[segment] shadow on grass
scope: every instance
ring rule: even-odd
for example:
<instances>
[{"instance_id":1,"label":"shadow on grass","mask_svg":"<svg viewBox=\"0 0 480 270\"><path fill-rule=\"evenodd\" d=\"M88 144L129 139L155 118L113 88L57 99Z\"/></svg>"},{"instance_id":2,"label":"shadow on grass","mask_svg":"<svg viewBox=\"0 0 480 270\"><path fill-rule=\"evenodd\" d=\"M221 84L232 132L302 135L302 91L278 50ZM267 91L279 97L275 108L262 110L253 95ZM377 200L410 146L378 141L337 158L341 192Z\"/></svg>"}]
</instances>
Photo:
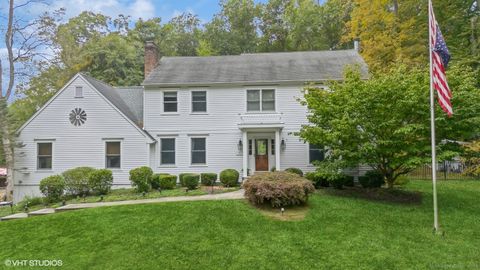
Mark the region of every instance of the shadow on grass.
<instances>
[{"instance_id":1,"label":"shadow on grass","mask_svg":"<svg viewBox=\"0 0 480 270\"><path fill-rule=\"evenodd\" d=\"M417 191L410 191L399 189L373 188L351 187L346 187L343 189L336 189L328 188L319 190L319 192L327 195L345 197L364 199L370 201L389 203L395 204L416 205L420 205L422 201L422 193Z\"/></svg>"}]
</instances>

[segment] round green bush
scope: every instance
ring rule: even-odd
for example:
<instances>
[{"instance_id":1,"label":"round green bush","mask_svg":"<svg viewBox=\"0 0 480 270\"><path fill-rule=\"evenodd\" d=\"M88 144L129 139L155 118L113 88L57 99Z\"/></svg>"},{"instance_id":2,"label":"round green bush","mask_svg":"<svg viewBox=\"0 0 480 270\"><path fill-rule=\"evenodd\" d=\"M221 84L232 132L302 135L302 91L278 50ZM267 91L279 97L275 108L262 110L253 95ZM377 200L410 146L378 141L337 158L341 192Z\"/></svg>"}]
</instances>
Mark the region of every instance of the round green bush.
<instances>
[{"instance_id":1,"label":"round green bush","mask_svg":"<svg viewBox=\"0 0 480 270\"><path fill-rule=\"evenodd\" d=\"M97 169L90 167L77 167L63 172L62 174L64 178L65 182L65 188L68 193L76 196L80 196L88 194L90 190L89 185L89 175Z\"/></svg>"},{"instance_id":2,"label":"round green bush","mask_svg":"<svg viewBox=\"0 0 480 270\"><path fill-rule=\"evenodd\" d=\"M367 188L380 188L384 183L384 176L380 172L373 170L374 171L370 171L366 172L364 176L359 177L359 181L362 187Z\"/></svg>"},{"instance_id":3,"label":"round green bush","mask_svg":"<svg viewBox=\"0 0 480 270\"><path fill-rule=\"evenodd\" d=\"M48 201L53 202L60 200L60 199L64 192L65 186L64 178L60 175L52 175L41 180L40 182L40 186L39 187L42 194L46 197Z\"/></svg>"},{"instance_id":4,"label":"round green bush","mask_svg":"<svg viewBox=\"0 0 480 270\"><path fill-rule=\"evenodd\" d=\"M302 170L298 168L292 168L294 167L285 169L286 172L294 173L300 176L303 176L303 172Z\"/></svg>"},{"instance_id":5,"label":"round green bush","mask_svg":"<svg viewBox=\"0 0 480 270\"><path fill-rule=\"evenodd\" d=\"M153 173L152 169L146 166L142 166L144 167L141 167L130 170L129 174L130 176L129 178L131 182L133 187L136 188L137 192L147 192L149 191L151 186L150 187L151 180Z\"/></svg>"},{"instance_id":6,"label":"round green bush","mask_svg":"<svg viewBox=\"0 0 480 270\"><path fill-rule=\"evenodd\" d=\"M327 178L323 175L319 173L315 172L309 172L305 174L305 178L313 182L315 187L316 188L318 189L324 187L329 187L330 185L330 184Z\"/></svg>"},{"instance_id":7,"label":"round green bush","mask_svg":"<svg viewBox=\"0 0 480 270\"><path fill-rule=\"evenodd\" d=\"M183 181L184 176L187 175L194 174L192 173L181 173L178 175L178 179L179 181L181 186L184 187L185 187L185 185Z\"/></svg>"},{"instance_id":8,"label":"round green bush","mask_svg":"<svg viewBox=\"0 0 480 270\"><path fill-rule=\"evenodd\" d=\"M201 173L201 181L202 185L208 186L212 186L214 185L216 180L217 180L217 174L215 173Z\"/></svg>"},{"instance_id":9,"label":"round green bush","mask_svg":"<svg viewBox=\"0 0 480 270\"><path fill-rule=\"evenodd\" d=\"M224 169L220 174L220 181L224 186L228 187L232 187L237 185L239 177L239 173L237 170L233 169Z\"/></svg>"},{"instance_id":10,"label":"round green bush","mask_svg":"<svg viewBox=\"0 0 480 270\"><path fill-rule=\"evenodd\" d=\"M243 186L245 190L245 197L252 203L258 205L268 203L273 207L277 207L293 205L301 205L307 202L309 194L314 192L315 189L311 181L308 180L295 174L279 171L275 172L271 172L259 174L256 174L248 178L248 180L244 182Z\"/></svg>"},{"instance_id":11,"label":"round green bush","mask_svg":"<svg viewBox=\"0 0 480 270\"><path fill-rule=\"evenodd\" d=\"M176 186L177 180L177 176L175 175L168 175L162 174L164 175L159 175L159 185L160 189L164 190L169 189L174 189Z\"/></svg>"},{"instance_id":12,"label":"round green bush","mask_svg":"<svg viewBox=\"0 0 480 270\"><path fill-rule=\"evenodd\" d=\"M92 172L89 176L89 188L95 193L100 195L104 195L109 193L111 189L113 182L113 178L112 171L107 169L100 169Z\"/></svg>"},{"instance_id":13,"label":"round green bush","mask_svg":"<svg viewBox=\"0 0 480 270\"><path fill-rule=\"evenodd\" d=\"M158 174L153 174L150 180L150 185L152 189L157 190L162 189L160 183L160 176L165 175L170 175L167 173L156 173Z\"/></svg>"},{"instance_id":14,"label":"round green bush","mask_svg":"<svg viewBox=\"0 0 480 270\"><path fill-rule=\"evenodd\" d=\"M188 190L192 190L197 188L199 184L200 176L199 174L188 174L183 176L183 181L185 188L186 186Z\"/></svg>"},{"instance_id":15,"label":"round green bush","mask_svg":"<svg viewBox=\"0 0 480 270\"><path fill-rule=\"evenodd\" d=\"M344 185L349 187L353 187L354 185L354 177L349 175L345 175L344 178L345 176L345 180Z\"/></svg>"}]
</instances>

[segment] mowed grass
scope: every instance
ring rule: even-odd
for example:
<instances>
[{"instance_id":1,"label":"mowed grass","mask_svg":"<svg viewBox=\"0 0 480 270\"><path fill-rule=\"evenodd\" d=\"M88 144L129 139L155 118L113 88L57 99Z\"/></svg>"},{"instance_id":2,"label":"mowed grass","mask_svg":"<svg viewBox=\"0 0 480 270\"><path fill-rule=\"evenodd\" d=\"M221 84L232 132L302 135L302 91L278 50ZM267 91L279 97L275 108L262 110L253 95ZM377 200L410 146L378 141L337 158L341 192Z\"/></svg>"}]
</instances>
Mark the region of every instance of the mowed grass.
<instances>
[{"instance_id":1,"label":"mowed grass","mask_svg":"<svg viewBox=\"0 0 480 270\"><path fill-rule=\"evenodd\" d=\"M141 205L90 209L0 223L2 246L0 250L0 264L7 259L60 259L63 263L62 269L476 269L480 268L480 181L456 181L440 182L438 186L441 224L445 235L432 235L432 216L431 183L426 181L411 181L407 188L423 192L424 198L421 205L401 205L328 195L321 192L314 195L309 202L310 209L304 219L299 221L281 221L266 216L243 201L206 201Z\"/></svg>"}]
</instances>

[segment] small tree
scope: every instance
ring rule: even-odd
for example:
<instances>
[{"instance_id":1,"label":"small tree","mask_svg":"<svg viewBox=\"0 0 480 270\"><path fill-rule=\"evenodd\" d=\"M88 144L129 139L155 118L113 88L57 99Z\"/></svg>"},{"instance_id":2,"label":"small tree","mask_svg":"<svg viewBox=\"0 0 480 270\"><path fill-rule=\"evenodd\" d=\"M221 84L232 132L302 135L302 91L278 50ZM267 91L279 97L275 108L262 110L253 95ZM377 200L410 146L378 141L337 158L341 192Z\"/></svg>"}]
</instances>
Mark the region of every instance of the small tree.
<instances>
[{"instance_id":1,"label":"small tree","mask_svg":"<svg viewBox=\"0 0 480 270\"><path fill-rule=\"evenodd\" d=\"M431 161L430 134L429 88L429 73L418 70L408 70L404 67L400 67L387 74L380 74L368 80L362 80L359 73L352 69L347 70L344 81L330 83L328 91L314 87L306 87L305 99L300 101L308 107L310 114L308 118L310 124L304 125L298 135L310 143L329 147L328 159L340 161L348 167L366 164L383 174L388 187L391 188L398 176L406 174L418 166ZM466 67L452 67L449 72L449 83L453 93L454 116L449 118L436 106L437 155L440 161L460 154L463 150L456 141L468 141L479 134L480 92L476 87L474 73Z\"/></svg>"}]
</instances>

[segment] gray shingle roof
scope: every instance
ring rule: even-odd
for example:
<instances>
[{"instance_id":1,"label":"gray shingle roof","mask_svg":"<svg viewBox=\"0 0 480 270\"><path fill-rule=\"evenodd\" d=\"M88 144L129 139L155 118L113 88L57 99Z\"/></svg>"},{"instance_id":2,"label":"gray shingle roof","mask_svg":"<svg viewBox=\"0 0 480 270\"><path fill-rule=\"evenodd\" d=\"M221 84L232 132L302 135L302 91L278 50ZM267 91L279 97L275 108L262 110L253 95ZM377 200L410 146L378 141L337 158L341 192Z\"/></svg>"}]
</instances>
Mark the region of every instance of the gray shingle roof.
<instances>
[{"instance_id":1,"label":"gray shingle roof","mask_svg":"<svg viewBox=\"0 0 480 270\"><path fill-rule=\"evenodd\" d=\"M139 86L129 86L127 87L115 87L115 89L120 96L126 104L139 122L143 122L143 87Z\"/></svg>"},{"instance_id":2,"label":"gray shingle roof","mask_svg":"<svg viewBox=\"0 0 480 270\"><path fill-rule=\"evenodd\" d=\"M246 54L232 56L188 57L165 57L161 58L157 67L148 75L143 84L148 85L168 86L191 85L204 85L238 83L268 83L291 82L312 82L342 79L344 70L347 65L359 65L363 76L368 77L368 67L357 51L353 50L339 50L337 51L317 51Z\"/></svg>"}]
</instances>

